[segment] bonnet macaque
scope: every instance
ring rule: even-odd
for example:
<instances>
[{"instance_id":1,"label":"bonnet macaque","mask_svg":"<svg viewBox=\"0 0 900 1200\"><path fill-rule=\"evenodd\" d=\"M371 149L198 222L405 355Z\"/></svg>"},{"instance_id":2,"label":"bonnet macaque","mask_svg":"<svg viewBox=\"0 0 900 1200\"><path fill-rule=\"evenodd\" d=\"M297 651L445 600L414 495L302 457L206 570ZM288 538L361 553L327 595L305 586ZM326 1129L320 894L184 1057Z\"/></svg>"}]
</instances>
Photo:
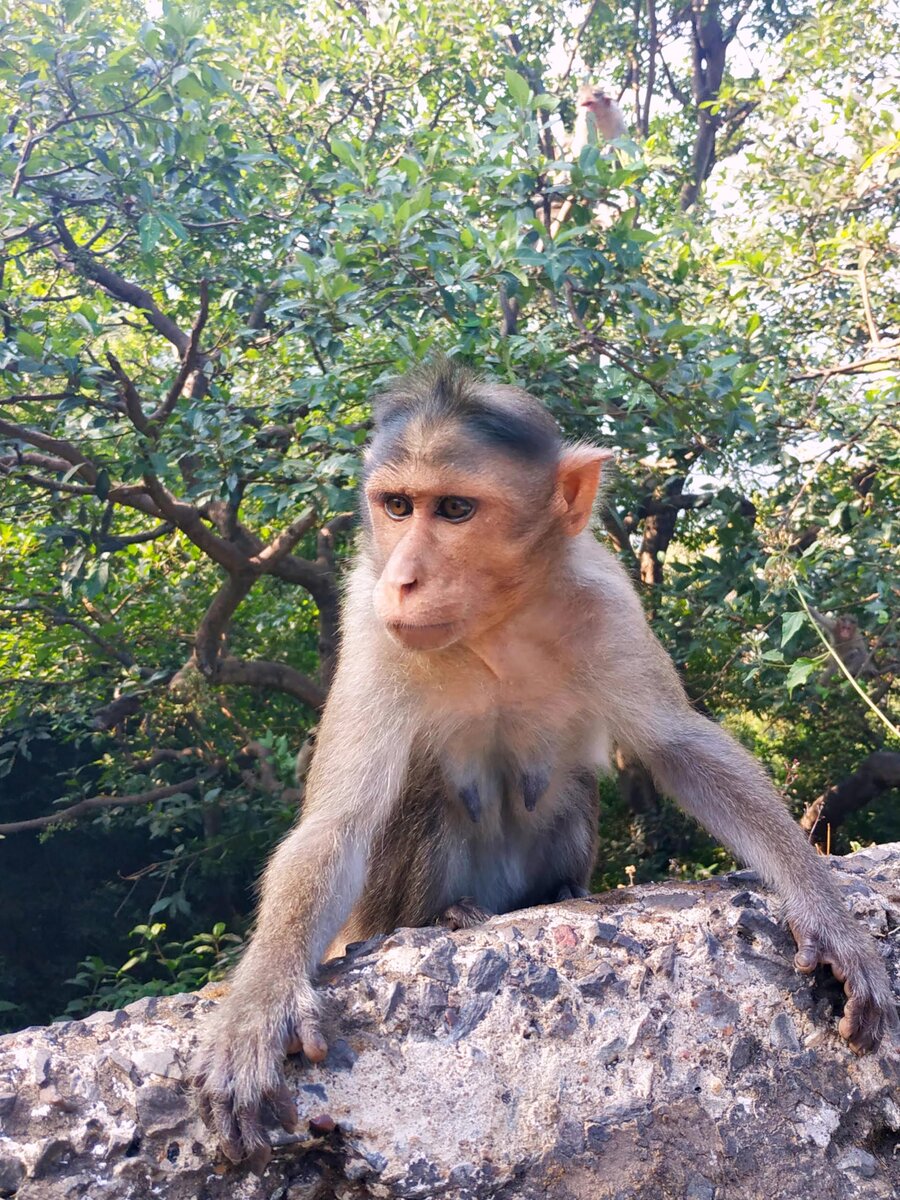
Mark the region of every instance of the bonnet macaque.
<instances>
[{"instance_id":1,"label":"bonnet macaque","mask_svg":"<svg viewBox=\"0 0 900 1200\"><path fill-rule=\"evenodd\" d=\"M691 709L671 661L650 631L628 575L591 531L592 509L609 452L588 444L566 444L543 405L521 389L488 381L444 360L394 382L376 401L374 435L365 459L360 546L348 584L339 664L317 735L301 818L265 870L256 931L232 977L231 990L206 1024L195 1072L201 1110L229 1158L261 1168L270 1156L266 1120L294 1128L298 1117L283 1072L284 1055L301 1052L314 1063L328 1054L311 977L319 962L346 944L405 926L444 921L455 928L519 908L585 894L594 860L597 817L596 771L608 768L614 744L645 764L658 786L778 890L798 947L794 965L804 973L829 963L848 994L839 1032L858 1050L871 1049L898 1022L889 980L876 946L846 910L825 863L814 853L756 761L720 727Z\"/></svg>"},{"instance_id":2,"label":"bonnet macaque","mask_svg":"<svg viewBox=\"0 0 900 1200\"><path fill-rule=\"evenodd\" d=\"M870 650L854 617L848 614L839 614L835 617L828 617L815 609L809 608L813 618L823 631L836 656L854 678L865 678L873 674ZM834 657L830 657L819 678L819 683L827 684L840 669Z\"/></svg>"},{"instance_id":3,"label":"bonnet macaque","mask_svg":"<svg viewBox=\"0 0 900 1200\"><path fill-rule=\"evenodd\" d=\"M576 100L576 121L565 157L576 164L583 148L588 145L600 145L626 134L627 128L621 111L615 101L599 88L586 84L579 89ZM549 229L551 238L555 237L568 218L574 203L574 198L570 196L555 206L551 216Z\"/></svg>"},{"instance_id":4,"label":"bonnet macaque","mask_svg":"<svg viewBox=\"0 0 900 1200\"><path fill-rule=\"evenodd\" d=\"M579 90L576 100L576 119L569 150L569 157L575 161L585 145L592 144L601 144L625 135L627 128L623 115L617 103L601 89L585 83Z\"/></svg>"}]
</instances>

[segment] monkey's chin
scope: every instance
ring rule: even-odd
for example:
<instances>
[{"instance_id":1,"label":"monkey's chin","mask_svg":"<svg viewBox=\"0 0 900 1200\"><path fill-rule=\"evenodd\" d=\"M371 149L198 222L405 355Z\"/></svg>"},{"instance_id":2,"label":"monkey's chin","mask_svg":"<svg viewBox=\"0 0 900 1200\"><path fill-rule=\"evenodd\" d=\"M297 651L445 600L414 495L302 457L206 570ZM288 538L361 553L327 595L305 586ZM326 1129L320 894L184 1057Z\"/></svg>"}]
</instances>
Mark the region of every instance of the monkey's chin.
<instances>
[{"instance_id":1,"label":"monkey's chin","mask_svg":"<svg viewBox=\"0 0 900 1200\"><path fill-rule=\"evenodd\" d=\"M386 627L388 632L393 639L405 648L420 651L430 651L444 649L457 640L457 627L455 622L428 624L410 624L399 622L387 622Z\"/></svg>"}]
</instances>

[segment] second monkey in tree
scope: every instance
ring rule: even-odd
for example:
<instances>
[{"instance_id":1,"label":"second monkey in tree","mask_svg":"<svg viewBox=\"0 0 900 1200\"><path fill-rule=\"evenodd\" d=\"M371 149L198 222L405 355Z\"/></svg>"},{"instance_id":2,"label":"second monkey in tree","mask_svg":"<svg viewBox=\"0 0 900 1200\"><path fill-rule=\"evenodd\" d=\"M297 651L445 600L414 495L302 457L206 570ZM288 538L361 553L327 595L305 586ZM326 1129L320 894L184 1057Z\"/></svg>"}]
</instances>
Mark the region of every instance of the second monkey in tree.
<instances>
[{"instance_id":1,"label":"second monkey in tree","mask_svg":"<svg viewBox=\"0 0 900 1200\"><path fill-rule=\"evenodd\" d=\"M691 709L671 662L653 635L624 568L593 536L590 517L607 452L587 444L567 445L541 403L518 388L486 382L450 362L399 379L375 404L375 433L365 463L362 542L349 582L339 663L318 734L301 820L275 853L265 873L256 932L206 1030L196 1069L202 1112L230 1158L263 1166L270 1152L264 1124L271 1115L291 1129L297 1116L283 1073L284 1054L302 1051L315 1062L327 1054L311 974L329 949L401 926L444 920L453 925L583 892L593 865L597 816L595 771L608 767L613 744L647 765L657 785L779 890L799 949L794 962L804 973L830 963L849 996L839 1030L857 1050L872 1048L898 1022L890 982L876 946L845 909L829 873L752 757L719 727Z\"/></svg>"}]
</instances>

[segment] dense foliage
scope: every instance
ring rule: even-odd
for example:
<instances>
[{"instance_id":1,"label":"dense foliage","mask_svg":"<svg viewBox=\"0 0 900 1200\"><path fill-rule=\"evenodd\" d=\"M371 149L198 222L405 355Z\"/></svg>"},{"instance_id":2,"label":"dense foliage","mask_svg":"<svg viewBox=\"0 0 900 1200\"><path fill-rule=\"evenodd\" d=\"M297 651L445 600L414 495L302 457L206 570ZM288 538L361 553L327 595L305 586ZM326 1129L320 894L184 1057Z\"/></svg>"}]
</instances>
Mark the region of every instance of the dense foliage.
<instances>
[{"instance_id":1,"label":"dense foliage","mask_svg":"<svg viewBox=\"0 0 900 1200\"><path fill-rule=\"evenodd\" d=\"M895 749L900 648L897 556L900 192L897 27L871 0L803 7L744 2L599 4L278 2L147 6L134 0L20 0L0 25L3 211L0 323L0 895L8 919L0 936L0 1019L10 1025L198 984L247 927L255 870L301 800L292 762L325 696L337 638L337 598L371 389L434 351L455 353L542 396L569 433L613 443L621 455L602 510L603 529L640 583L655 625L699 707L726 723L764 758L798 812L877 750ZM673 871L717 870L725 857L655 794L634 764L624 764L617 783L605 784L599 885ZM633 136L565 158L576 84L589 75L619 97ZM856 617L872 659L857 687L839 671L823 685L825 651L804 605ZM888 793L863 806L834 838L900 838ZM567 195L576 201L555 237L547 227Z\"/></svg>"}]
</instances>

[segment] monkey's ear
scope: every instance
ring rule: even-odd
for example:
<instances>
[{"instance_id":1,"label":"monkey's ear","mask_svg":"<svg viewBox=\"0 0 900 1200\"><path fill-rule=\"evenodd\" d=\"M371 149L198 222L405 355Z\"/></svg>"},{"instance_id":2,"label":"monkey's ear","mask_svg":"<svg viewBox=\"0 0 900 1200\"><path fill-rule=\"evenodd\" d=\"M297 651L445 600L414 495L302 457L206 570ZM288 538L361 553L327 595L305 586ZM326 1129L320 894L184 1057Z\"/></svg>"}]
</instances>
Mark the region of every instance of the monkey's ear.
<instances>
[{"instance_id":1,"label":"monkey's ear","mask_svg":"<svg viewBox=\"0 0 900 1200\"><path fill-rule=\"evenodd\" d=\"M554 506L561 518L565 532L571 537L584 530L590 519L604 464L613 458L613 451L586 444L575 444L565 448L557 468L557 481Z\"/></svg>"}]
</instances>

